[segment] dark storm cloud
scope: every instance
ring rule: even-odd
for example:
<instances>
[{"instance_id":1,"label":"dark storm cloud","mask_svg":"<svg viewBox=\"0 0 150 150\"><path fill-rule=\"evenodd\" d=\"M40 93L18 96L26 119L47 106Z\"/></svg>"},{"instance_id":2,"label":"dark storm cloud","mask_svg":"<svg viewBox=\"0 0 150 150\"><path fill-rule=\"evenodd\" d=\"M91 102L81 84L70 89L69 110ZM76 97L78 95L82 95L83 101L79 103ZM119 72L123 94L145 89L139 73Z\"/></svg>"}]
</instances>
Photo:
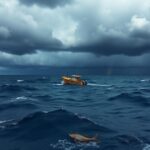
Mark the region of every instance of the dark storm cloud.
<instances>
[{"instance_id":1,"label":"dark storm cloud","mask_svg":"<svg viewBox=\"0 0 150 150\"><path fill-rule=\"evenodd\" d=\"M102 55L107 55L105 56L121 54L130 56L134 56L141 55L150 51L150 45L149 40L150 36L150 32L147 31L147 27L143 26L143 27L139 29L132 25L132 24L127 28L121 31L109 31L104 28L100 30L97 29L95 25L93 29L93 22L90 24L88 24L88 27L83 26L82 22L82 20L80 25L79 23L79 27L77 30L78 35L76 36L80 36L83 40L83 42L75 44L75 46L67 46L65 49L65 45L61 41L51 35L53 31L48 31L47 35L47 31L42 29L41 33L40 28L35 29L31 27L31 28L20 25L20 29L19 30L15 29L15 27L10 24L4 24L0 23L0 50L8 53L15 54L19 55L33 53L37 51L35 50L48 51L62 51L83 52L87 52L92 53L99 56ZM67 34L66 36L63 38L67 38ZM93 33L94 31L94 35L93 37ZM59 37L59 33L57 36ZM66 32L68 31L63 31Z\"/></svg>"},{"instance_id":2,"label":"dark storm cloud","mask_svg":"<svg viewBox=\"0 0 150 150\"><path fill-rule=\"evenodd\" d=\"M58 51L62 44L59 40L51 38L50 40L45 40L39 39L35 37L30 36L32 35L28 35L25 33L20 34L14 33L13 34L12 32L11 37L7 38L8 39L0 37L0 51L2 51L8 53L19 55L27 54L36 52L36 50L40 49L44 51L45 50L47 50Z\"/></svg>"},{"instance_id":3,"label":"dark storm cloud","mask_svg":"<svg viewBox=\"0 0 150 150\"><path fill-rule=\"evenodd\" d=\"M121 10L119 6L122 6L122 2L116 0L118 5L118 6L113 4L106 5L107 0L81 0L75 0L75 3L73 3L67 7L61 7L58 9L54 7L61 6L72 2L72 0L33 0L19 0L22 2L18 4L18 0L12 0L9 2L2 0L2 3L0 0L0 51L12 54L20 55L27 54L31 54L38 50L43 51L56 52L60 51L73 52L86 52L94 54L98 56L105 55L105 56L114 55L121 55L135 56L144 54L150 52L150 41L149 43L150 35L150 20L149 16L146 16L148 9L146 4L142 7L140 7L144 9L141 11L135 7L137 2L139 6L143 3L139 0L133 0L131 3L129 0L126 2L123 10ZM44 7L24 7L23 3L29 5L37 4L38 5L53 7L55 9L47 9ZM145 3L149 4L149 0L145 0ZM135 8L129 11L129 5L131 5L130 8ZM142 15L137 15L140 11Z\"/></svg>"},{"instance_id":4,"label":"dark storm cloud","mask_svg":"<svg viewBox=\"0 0 150 150\"><path fill-rule=\"evenodd\" d=\"M57 39L52 37L51 31L49 31L46 33L37 28L37 29L31 26L27 25L23 25L23 23L19 23L18 21L15 22L15 26L13 20L12 22L2 19L0 23L0 51L1 51L12 54L20 55L34 53L36 52L36 50L40 49L44 51L46 50L47 51L51 50L54 51L59 51L62 46L62 42L61 41ZM29 20L28 20L29 22L31 21ZM25 22L24 24L26 24ZM8 19L9 21L9 18Z\"/></svg>"},{"instance_id":5,"label":"dark storm cloud","mask_svg":"<svg viewBox=\"0 0 150 150\"><path fill-rule=\"evenodd\" d=\"M32 36L25 33L21 35L16 33L12 33L10 37L6 38L6 34L5 36L0 36L0 50L9 53L20 55L29 53L33 53L37 50L46 51L62 51L83 52L89 52L98 55L104 55L108 56L109 55L122 54L130 56L135 56L150 52L150 43L148 39L150 38L150 34L144 32L140 32L140 34L138 31L133 33L129 36L125 38L121 37L115 37L111 35L97 40L96 42L90 43L86 43L81 45L77 45L73 47L64 48L63 44L59 40L52 38L49 40L38 39L38 38Z\"/></svg>"},{"instance_id":6,"label":"dark storm cloud","mask_svg":"<svg viewBox=\"0 0 150 150\"><path fill-rule=\"evenodd\" d=\"M150 31L149 30L145 31L140 30L136 30L132 32L131 31L131 35L132 37L137 39L138 38L145 40L145 41L150 39Z\"/></svg>"},{"instance_id":7,"label":"dark storm cloud","mask_svg":"<svg viewBox=\"0 0 150 150\"><path fill-rule=\"evenodd\" d=\"M70 48L70 50L74 51L83 52L90 52L92 53L100 56L101 55L109 56L110 55L119 55L121 54L131 56L135 56L142 55L142 54L150 52L150 43L147 37L150 37L150 34L145 33L141 33L137 32L137 34L135 31L134 35L131 35L126 38L118 37L112 37L110 34L110 37L104 37L98 41L90 44L81 45L79 46Z\"/></svg>"},{"instance_id":8,"label":"dark storm cloud","mask_svg":"<svg viewBox=\"0 0 150 150\"><path fill-rule=\"evenodd\" d=\"M98 55L104 55L108 56L109 55L122 54L130 56L135 56L140 55L146 53L150 51L150 45L149 41L150 35L148 32L136 30L130 33L125 37L120 36L116 36L112 34L105 36L97 38L96 42L92 42L91 43L89 39L87 39L86 43L80 45L76 45L73 47L64 48L64 46L61 41L51 37L51 35L50 34L49 40L44 38L44 39L33 36L31 33L23 31L20 33L14 32L10 30L8 33L8 31L3 29L0 33L0 50L9 53L20 55L29 53L33 53L37 50L46 51L62 51L83 52L89 52Z\"/></svg>"},{"instance_id":9,"label":"dark storm cloud","mask_svg":"<svg viewBox=\"0 0 150 150\"><path fill-rule=\"evenodd\" d=\"M20 0L20 2L27 5L31 5L36 4L40 6L42 6L54 8L58 6L63 6L72 2L74 0Z\"/></svg>"}]
</instances>

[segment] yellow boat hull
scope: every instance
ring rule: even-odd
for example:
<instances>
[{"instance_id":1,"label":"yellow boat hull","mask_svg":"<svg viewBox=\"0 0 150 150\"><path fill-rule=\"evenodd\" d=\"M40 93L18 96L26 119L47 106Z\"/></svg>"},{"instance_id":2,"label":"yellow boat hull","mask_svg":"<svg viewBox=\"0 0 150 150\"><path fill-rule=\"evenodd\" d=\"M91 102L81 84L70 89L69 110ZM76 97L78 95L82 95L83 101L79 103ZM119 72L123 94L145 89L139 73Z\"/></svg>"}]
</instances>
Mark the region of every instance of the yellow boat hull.
<instances>
[{"instance_id":1,"label":"yellow boat hull","mask_svg":"<svg viewBox=\"0 0 150 150\"><path fill-rule=\"evenodd\" d=\"M87 82L83 80L69 77L63 76L62 78L65 85L67 84L68 85L78 85L82 86L87 84Z\"/></svg>"}]
</instances>

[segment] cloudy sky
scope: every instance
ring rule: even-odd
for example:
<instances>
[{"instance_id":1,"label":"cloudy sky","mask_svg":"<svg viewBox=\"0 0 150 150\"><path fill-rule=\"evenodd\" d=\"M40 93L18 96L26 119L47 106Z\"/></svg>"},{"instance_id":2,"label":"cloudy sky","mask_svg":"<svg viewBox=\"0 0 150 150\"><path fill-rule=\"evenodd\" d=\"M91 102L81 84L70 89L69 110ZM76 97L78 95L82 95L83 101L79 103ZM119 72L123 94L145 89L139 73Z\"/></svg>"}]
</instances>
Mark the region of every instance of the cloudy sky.
<instances>
[{"instance_id":1,"label":"cloudy sky","mask_svg":"<svg viewBox=\"0 0 150 150\"><path fill-rule=\"evenodd\" d=\"M150 66L150 0L8 0L0 0L0 70L4 70L5 67L18 66L93 66Z\"/></svg>"}]
</instances>

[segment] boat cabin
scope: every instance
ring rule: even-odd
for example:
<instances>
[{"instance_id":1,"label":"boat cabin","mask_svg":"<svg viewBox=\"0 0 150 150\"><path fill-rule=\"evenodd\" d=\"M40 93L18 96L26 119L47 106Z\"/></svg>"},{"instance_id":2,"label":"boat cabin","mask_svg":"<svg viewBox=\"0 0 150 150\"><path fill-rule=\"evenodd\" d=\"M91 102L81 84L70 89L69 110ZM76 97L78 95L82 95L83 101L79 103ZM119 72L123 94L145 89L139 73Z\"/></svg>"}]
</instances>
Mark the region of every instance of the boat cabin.
<instances>
[{"instance_id":1,"label":"boat cabin","mask_svg":"<svg viewBox=\"0 0 150 150\"><path fill-rule=\"evenodd\" d=\"M79 75L72 75L72 77L78 80L80 80L81 76Z\"/></svg>"}]
</instances>

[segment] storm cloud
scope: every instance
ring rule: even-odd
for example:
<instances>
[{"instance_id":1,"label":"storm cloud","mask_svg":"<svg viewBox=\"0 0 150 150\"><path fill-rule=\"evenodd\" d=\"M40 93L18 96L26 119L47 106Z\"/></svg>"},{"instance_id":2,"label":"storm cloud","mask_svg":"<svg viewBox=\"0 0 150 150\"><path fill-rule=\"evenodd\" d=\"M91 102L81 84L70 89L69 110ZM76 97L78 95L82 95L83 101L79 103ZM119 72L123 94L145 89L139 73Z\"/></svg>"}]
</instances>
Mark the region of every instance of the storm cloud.
<instances>
[{"instance_id":1,"label":"storm cloud","mask_svg":"<svg viewBox=\"0 0 150 150\"><path fill-rule=\"evenodd\" d=\"M67 4L69 4L74 0L20 0L20 2L25 4L28 5L34 5L35 4L41 6L49 7L54 8L58 6L63 6Z\"/></svg>"},{"instance_id":2,"label":"storm cloud","mask_svg":"<svg viewBox=\"0 0 150 150\"><path fill-rule=\"evenodd\" d=\"M88 60L91 59L91 64L96 65L101 62L102 57L107 57L114 61L114 58L120 60L120 58L133 58L137 63L136 58L139 57L146 58L144 56L150 52L150 4L149 0L144 0L144 3L140 0L116 0L115 2L111 0L44 0L9 0L11 1L0 0L0 48L1 54L4 58L8 53L10 63L19 64L25 64L29 62L35 64L40 64L40 62L36 63L40 57L43 57L41 61L46 64L64 64L61 62L68 62L73 65L81 59L82 65L89 65ZM56 56L57 62L49 60L47 57L54 59L50 56ZM5 61L1 57L1 65ZM13 61L10 57L15 59L18 61ZM25 61L20 61L21 57ZM30 60L35 59L32 61L28 61L30 57ZM59 56L63 53L63 57ZM104 62L108 62L106 58ZM68 57L72 58L69 61ZM83 63L83 57L85 61Z\"/></svg>"}]
</instances>

